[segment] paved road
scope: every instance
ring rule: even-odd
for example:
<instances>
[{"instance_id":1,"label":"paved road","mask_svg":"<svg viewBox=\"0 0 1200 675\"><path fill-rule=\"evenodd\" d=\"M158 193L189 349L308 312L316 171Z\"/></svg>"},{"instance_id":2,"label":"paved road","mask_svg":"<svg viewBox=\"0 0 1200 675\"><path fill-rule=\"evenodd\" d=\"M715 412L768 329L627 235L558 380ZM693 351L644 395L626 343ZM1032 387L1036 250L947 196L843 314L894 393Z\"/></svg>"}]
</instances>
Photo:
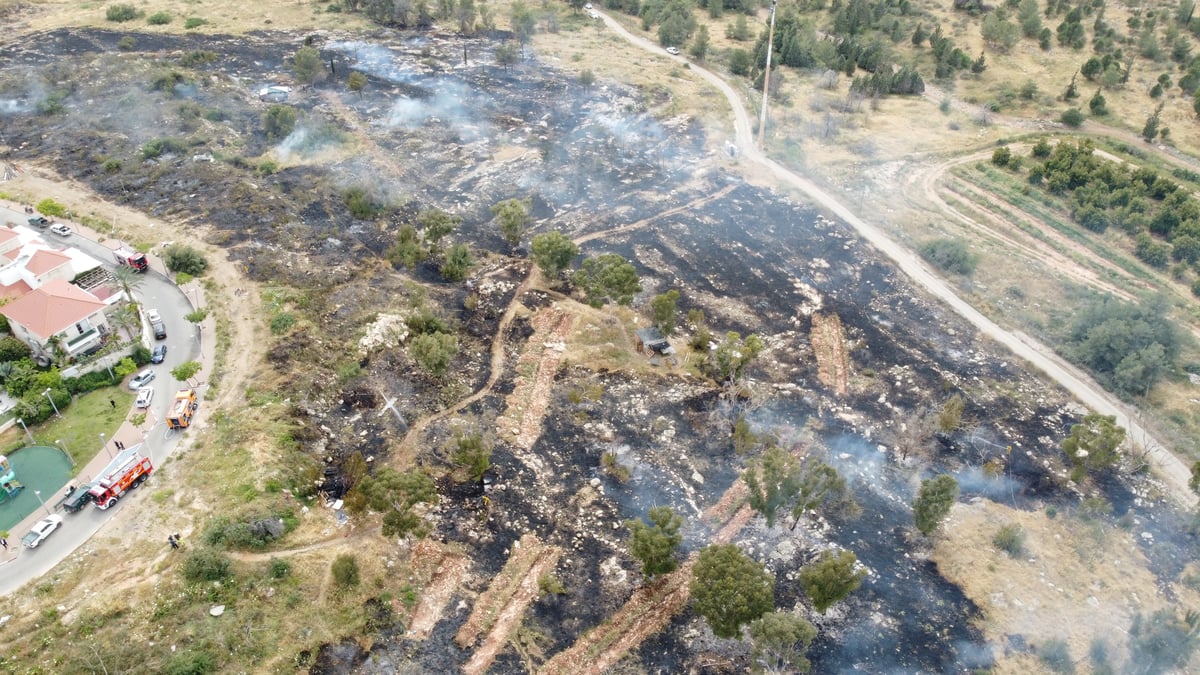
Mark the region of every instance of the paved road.
<instances>
[{"instance_id":1,"label":"paved road","mask_svg":"<svg viewBox=\"0 0 1200 675\"><path fill-rule=\"evenodd\" d=\"M156 391L148 417L157 422L145 433L126 421L115 436L130 447L139 442L157 468L176 447L183 435L167 431L164 417L175 391L182 386L170 374L171 369L186 361L200 359L200 345L196 328L184 318L192 310L191 299L163 275L161 260L151 259L151 271L141 277L141 282L133 294L144 307L157 309L166 325L168 352L164 364L146 366L157 373L152 385ZM9 551L0 557L0 595L8 594L30 581L43 575L83 544L113 518L126 509L137 508L142 497L135 491L123 497L112 509L102 511L90 505L77 514L64 514L64 525L34 550L20 550L19 540L34 522L45 515L44 510L37 511L11 531ZM96 241L96 233L71 223L75 233L65 238L39 229L46 241L56 246L72 246L89 254L108 267L113 260L108 248ZM115 452L109 438L105 450L78 473L76 482L85 482L101 471ZM25 223L27 215L15 209L0 205L0 221ZM141 491L154 488L153 476ZM56 497L47 501L49 505L59 501ZM96 442L101 440L97 431Z\"/></svg>"},{"instance_id":2,"label":"paved road","mask_svg":"<svg viewBox=\"0 0 1200 675\"><path fill-rule=\"evenodd\" d=\"M1152 463L1180 501L1187 505L1195 504L1198 497L1189 489L1190 469L1183 461L1155 439L1137 420L1136 414L1108 393L1086 374L1057 356L1051 349L1025 334L1004 329L963 300L937 275L909 250L891 239L883 231L859 217L825 190L763 154L756 146L746 102L724 79L685 57L667 55L660 46L644 38L632 34L608 14L601 12L602 19L609 28L636 46L689 65L691 69L725 95L734 116L736 139L742 158L765 168L778 180L803 192L820 205L854 227L860 235L893 261L906 275L975 326L980 332L1006 347L1033 367L1042 371L1073 394L1084 404L1099 413L1116 417L1118 423L1126 428L1131 439L1145 448Z\"/></svg>"}]
</instances>

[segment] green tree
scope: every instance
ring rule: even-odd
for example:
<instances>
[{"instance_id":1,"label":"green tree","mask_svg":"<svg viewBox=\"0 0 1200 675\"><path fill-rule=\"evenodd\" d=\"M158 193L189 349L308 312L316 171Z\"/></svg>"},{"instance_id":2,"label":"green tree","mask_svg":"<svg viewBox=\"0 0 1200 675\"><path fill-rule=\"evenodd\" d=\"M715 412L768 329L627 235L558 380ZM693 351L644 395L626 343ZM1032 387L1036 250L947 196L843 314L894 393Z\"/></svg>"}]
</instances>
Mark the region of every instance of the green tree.
<instances>
[{"instance_id":1,"label":"green tree","mask_svg":"<svg viewBox=\"0 0 1200 675\"><path fill-rule=\"evenodd\" d=\"M1200 460L1193 463L1191 470L1191 476L1189 482L1189 487L1198 494L1200 494Z\"/></svg>"},{"instance_id":2,"label":"green tree","mask_svg":"<svg viewBox=\"0 0 1200 675\"><path fill-rule=\"evenodd\" d=\"M774 528L778 510L794 501L799 489L799 465L796 459L788 452L776 446L771 446L759 457L749 462L741 477L749 491L747 503L765 518L768 528Z\"/></svg>"},{"instance_id":3,"label":"green tree","mask_svg":"<svg viewBox=\"0 0 1200 675\"><path fill-rule=\"evenodd\" d=\"M580 269L572 277L572 281L586 293L588 303L595 307L601 307L608 302L614 302L619 305L628 305L632 303L633 296L642 290L636 268L619 255L610 253L584 259Z\"/></svg>"},{"instance_id":4,"label":"green tree","mask_svg":"<svg viewBox=\"0 0 1200 675\"><path fill-rule=\"evenodd\" d=\"M364 477L355 490L361 494L365 504L375 511L384 513L382 532L385 537L402 537L412 534L419 537L424 536L427 526L413 510L418 503L436 503L437 495L433 479L420 471L400 472L386 466L373 476Z\"/></svg>"},{"instance_id":5,"label":"green tree","mask_svg":"<svg viewBox=\"0 0 1200 675\"><path fill-rule=\"evenodd\" d=\"M126 357L113 366L114 373L117 377L122 379L127 376L132 374L137 371L138 367L132 358Z\"/></svg>"},{"instance_id":6,"label":"green tree","mask_svg":"<svg viewBox=\"0 0 1200 675\"><path fill-rule=\"evenodd\" d=\"M769 612L749 623L748 633L752 642L751 661L753 673L808 673L811 665L805 653L817 635L817 629L804 618L784 612Z\"/></svg>"},{"instance_id":7,"label":"green tree","mask_svg":"<svg viewBox=\"0 0 1200 675\"><path fill-rule=\"evenodd\" d=\"M0 339L0 361L5 362L16 361L31 357L32 351L30 347L24 342L14 336L6 335Z\"/></svg>"},{"instance_id":8,"label":"green tree","mask_svg":"<svg viewBox=\"0 0 1200 675\"><path fill-rule=\"evenodd\" d=\"M724 638L737 638L741 626L760 617L774 608L774 578L759 564L747 556L736 545L710 545L699 553L690 587L694 610L706 619L716 636Z\"/></svg>"},{"instance_id":9,"label":"green tree","mask_svg":"<svg viewBox=\"0 0 1200 675\"><path fill-rule=\"evenodd\" d=\"M1028 38L1036 38L1042 30L1042 22L1040 9L1037 0L1021 0L1018 9L1018 21L1021 27L1022 34Z\"/></svg>"},{"instance_id":10,"label":"green tree","mask_svg":"<svg viewBox=\"0 0 1200 675\"><path fill-rule=\"evenodd\" d=\"M517 199L513 198L505 200L493 205L490 210L497 222L503 237L510 246L515 248L520 242L532 221L530 213L531 199Z\"/></svg>"},{"instance_id":11,"label":"green tree","mask_svg":"<svg viewBox=\"0 0 1200 675\"><path fill-rule=\"evenodd\" d=\"M331 572L334 580L337 586L343 589L347 589L359 585L360 581L360 574L356 557L352 554L347 553L337 556L331 565Z\"/></svg>"},{"instance_id":12,"label":"green tree","mask_svg":"<svg viewBox=\"0 0 1200 675\"><path fill-rule=\"evenodd\" d=\"M762 340L756 335L751 334L744 339L737 333L731 331L710 355L706 366L710 374L719 382L731 382L741 378L748 366L764 348Z\"/></svg>"},{"instance_id":13,"label":"green tree","mask_svg":"<svg viewBox=\"0 0 1200 675\"><path fill-rule=\"evenodd\" d=\"M852 500L844 478L840 476L835 468L813 457L807 457L801 462L796 484L797 487L791 511L793 522L790 529L794 530L803 515L835 500L841 501L843 505L857 508Z\"/></svg>"},{"instance_id":14,"label":"green tree","mask_svg":"<svg viewBox=\"0 0 1200 675\"><path fill-rule=\"evenodd\" d=\"M467 35L473 34L474 30L477 13L477 9L474 0L459 0L455 3L454 14L455 18L458 22L460 33Z\"/></svg>"},{"instance_id":15,"label":"green tree","mask_svg":"<svg viewBox=\"0 0 1200 675\"><path fill-rule=\"evenodd\" d=\"M1072 128L1077 128L1082 125L1085 119L1084 114L1077 108L1070 108L1062 113L1059 120L1065 125Z\"/></svg>"},{"instance_id":16,"label":"green tree","mask_svg":"<svg viewBox=\"0 0 1200 675\"><path fill-rule=\"evenodd\" d=\"M677 290L672 289L651 299L651 311L654 325L666 336L670 336L673 332L676 323L677 305L680 294Z\"/></svg>"},{"instance_id":17,"label":"green tree","mask_svg":"<svg viewBox=\"0 0 1200 675\"><path fill-rule=\"evenodd\" d=\"M521 44L527 43L536 32L537 16L532 9L519 0L517 0L510 5L510 23L513 33Z\"/></svg>"},{"instance_id":18,"label":"green tree","mask_svg":"<svg viewBox=\"0 0 1200 675\"><path fill-rule=\"evenodd\" d=\"M727 37L733 40L742 42L747 41L752 37L752 33L748 25L746 18L744 14L739 13L732 26L727 29Z\"/></svg>"},{"instance_id":19,"label":"green tree","mask_svg":"<svg viewBox=\"0 0 1200 675\"><path fill-rule=\"evenodd\" d=\"M639 519L630 519L625 522L630 531L629 545L632 556L642 563L642 574L648 581L659 575L670 573L677 568L675 553L682 541L682 536L679 532L683 521L670 507L651 507L648 513L649 522Z\"/></svg>"},{"instance_id":20,"label":"green tree","mask_svg":"<svg viewBox=\"0 0 1200 675\"><path fill-rule=\"evenodd\" d=\"M913 506L915 523L918 530L923 534L927 536L936 531L950 511L959 494L959 488L955 479L951 476L943 474L934 478L922 481Z\"/></svg>"},{"instance_id":21,"label":"green tree","mask_svg":"<svg viewBox=\"0 0 1200 675\"><path fill-rule=\"evenodd\" d=\"M413 225L405 224L400 227L397 233L397 241L387 251L385 255L394 267L403 267L410 269L415 267L428 256L428 251L422 244L421 239Z\"/></svg>"},{"instance_id":22,"label":"green tree","mask_svg":"<svg viewBox=\"0 0 1200 675\"><path fill-rule=\"evenodd\" d=\"M706 25L700 25L693 39L689 52L697 61L704 61L710 46L710 36Z\"/></svg>"},{"instance_id":23,"label":"green tree","mask_svg":"<svg viewBox=\"0 0 1200 675\"><path fill-rule=\"evenodd\" d=\"M1151 143L1159 134L1161 114L1165 103L1160 103L1146 121L1141 134L1144 140Z\"/></svg>"},{"instance_id":24,"label":"green tree","mask_svg":"<svg viewBox=\"0 0 1200 675\"><path fill-rule=\"evenodd\" d=\"M450 441L450 459L454 466L465 473L470 482L479 482L489 468L493 447L491 440L478 433L469 434L460 434Z\"/></svg>"},{"instance_id":25,"label":"green tree","mask_svg":"<svg viewBox=\"0 0 1200 675\"><path fill-rule=\"evenodd\" d=\"M300 48L293 57L292 69L297 81L303 84L310 85L323 78L325 74L324 67L319 51L315 47L307 45Z\"/></svg>"},{"instance_id":26,"label":"green tree","mask_svg":"<svg viewBox=\"0 0 1200 675\"><path fill-rule=\"evenodd\" d=\"M1139 614L1135 616L1130 629L1130 650L1129 673L1140 675L1186 671L1188 663L1200 639L1200 613L1189 610L1181 617L1173 606L1156 611L1148 619Z\"/></svg>"},{"instance_id":27,"label":"green tree","mask_svg":"<svg viewBox=\"0 0 1200 675\"><path fill-rule=\"evenodd\" d=\"M753 66L753 58L748 50L736 48L729 52L728 61L729 70L731 74L739 76L745 76L749 75Z\"/></svg>"},{"instance_id":28,"label":"green tree","mask_svg":"<svg viewBox=\"0 0 1200 675\"><path fill-rule=\"evenodd\" d=\"M944 403L938 417L938 426L941 431L947 433L951 433L957 430L961 426L963 413L965 406L965 401L960 395L955 394Z\"/></svg>"},{"instance_id":29,"label":"green tree","mask_svg":"<svg viewBox=\"0 0 1200 675\"><path fill-rule=\"evenodd\" d=\"M271 105L263 115L263 126L269 140L275 141L281 140L291 134L295 127L297 116L295 109L289 105Z\"/></svg>"},{"instance_id":30,"label":"green tree","mask_svg":"<svg viewBox=\"0 0 1200 675\"><path fill-rule=\"evenodd\" d=\"M361 95L368 81L366 76L364 73L357 71L352 71L348 77L347 85L350 90L355 93Z\"/></svg>"},{"instance_id":31,"label":"green tree","mask_svg":"<svg viewBox=\"0 0 1200 675\"><path fill-rule=\"evenodd\" d=\"M494 53L495 61L503 67L506 74L510 67L516 64L519 59L519 54L518 47L510 42L505 42L496 46Z\"/></svg>"},{"instance_id":32,"label":"green tree","mask_svg":"<svg viewBox=\"0 0 1200 675\"><path fill-rule=\"evenodd\" d=\"M552 281L558 278L561 272L569 267L570 263L579 253L578 246L565 235L559 232L545 232L533 237L531 247L532 257L547 279Z\"/></svg>"},{"instance_id":33,"label":"green tree","mask_svg":"<svg viewBox=\"0 0 1200 675\"><path fill-rule=\"evenodd\" d=\"M1126 430L1116 424L1116 416L1107 416L1092 412L1079 423L1072 426L1070 435L1062 442L1063 451L1075 466L1091 471L1108 469L1117 463L1120 458L1119 448L1125 440Z\"/></svg>"},{"instance_id":34,"label":"green tree","mask_svg":"<svg viewBox=\"0 0 1200 675\"><path fill-rule=\"evenodd\" d=\"M464 280L473 262L469 247L462 243L451 246L446 252L440 270L442 278L449 282L456 282Z\"/></svg>"},{"instance_id":35,"label":"green tree","mask_svg":"<svg viewBox=\"0 0 1200 675\"><path fill-rule=\"evenodd\" d=\"M432 375L439 377L444 375L458 350L457 337L446 333L434 332L416 336L409 342L409 353L418 366Z\"/></svg>"},{"instance_id":36,"label":"green tree","mask_svg":"<svg viewBox=\"0 0 1200 675\"><path fill-rule=\"evenodd\" d=\"M818 561L804 567L799 574L801 584L816 610L822 614L831 606L848 596L852 592L860 588L867 571L860 567L854 553L846 549L835 554L829 551L823 552Z\"/></svg>"},{"instance_id":37,"label":"green tree","mask_svg":"<svg viewBox=\"0 0 1200 675\"><path fill-rule=\"evenodd\" d=\"M203 254L190 246L182 244L172 244L165 249L163 258L166 266L170 271L186 273L192 276L200 276L206 271L208 263Z\"/></svg>"},{"instance_id":38,"label":"green tree","mask_svg":"<svg viewBox=\"0 0 1200 675\"><path fill-rule=\"evenodd\" d=\"M190 382L193 377L201 370L201 363L197 361L192 360L183 363L170 371L171 374L174 379L181 382Z\"/></svg>"},{"instance_id":39,"label":"green tree","mask_svg":"<svg viewBox=\"0 0 1200 675\"><path fill-rule=\"evenodd\" d=\"M461 218L450 214L440 209L433 208L422 211L417 215L417 222L422 229L422 238L432 251L436 252L440 250L440 243L442 239L452 233L462 222Z\"/></svg>"},{"instance_id":40,"label":"green tree","mask_svg":"<svg viewBox=\"0 0 1200 675\"><path fill-rule=\"evenodd\" d=\"M1097 89L1096 94L1089 100L1089 110L1093 116L1102 116L1107 114L1108 112L1106 105L1107 103L1106 99L1102 94L1100 89Z\"/></svg>"}]
</instances>

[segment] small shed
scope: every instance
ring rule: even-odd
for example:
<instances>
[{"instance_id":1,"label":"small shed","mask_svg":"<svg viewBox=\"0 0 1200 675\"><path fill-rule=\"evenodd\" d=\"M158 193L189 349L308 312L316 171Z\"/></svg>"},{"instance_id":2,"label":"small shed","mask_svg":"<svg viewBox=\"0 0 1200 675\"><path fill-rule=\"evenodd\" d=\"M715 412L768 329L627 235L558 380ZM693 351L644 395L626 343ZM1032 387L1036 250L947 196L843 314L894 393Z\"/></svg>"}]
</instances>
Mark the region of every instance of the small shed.
<instances>
[{"instance_id":1,"label":"small shed","mask_svg":"<svg viewBox=\"0 0 1200 675\"><path fill-rule=\"evenodd\" d=\"M636 330L637 340L636 350L641 353L647 350L654 353L665 355L673 354L674 350L667 339L657 327L651 327Z\"/></svg>"}]
</instances>

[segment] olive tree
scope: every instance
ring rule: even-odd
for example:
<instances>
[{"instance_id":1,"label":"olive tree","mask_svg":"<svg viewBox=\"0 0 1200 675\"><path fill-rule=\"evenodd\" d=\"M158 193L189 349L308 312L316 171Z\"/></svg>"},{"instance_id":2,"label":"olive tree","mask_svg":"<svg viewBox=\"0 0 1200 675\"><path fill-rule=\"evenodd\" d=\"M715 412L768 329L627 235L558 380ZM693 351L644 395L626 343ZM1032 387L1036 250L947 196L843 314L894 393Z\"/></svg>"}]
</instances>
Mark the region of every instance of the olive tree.
<instances>
[{"instance_id":1,"label":"olive tree","mask_svg":"<svg viewBox=\"0 0 1200 675\"><path fill-rule=\"evenodd\" d=\"M853 552L843 550L835 554L828 551L822 553L818 561L803 568L800 573L800 582L816 610L822 614L831 606L841 600L860 587L867 571L858 564L857 558Z\"/></svg>"},{"instance_id":2,"label":"olive tree","mask_svg":"<svg viewBox=\"0 0 1200 675\"><path fill-rule=\"evenodd\" d=\"M490 210L497 222L504 240L512 247L517 247L533 219L530 214L531 200L527 199L522 200L513 198L505 200L493 205Z\"/></svg>"}]
</instances>

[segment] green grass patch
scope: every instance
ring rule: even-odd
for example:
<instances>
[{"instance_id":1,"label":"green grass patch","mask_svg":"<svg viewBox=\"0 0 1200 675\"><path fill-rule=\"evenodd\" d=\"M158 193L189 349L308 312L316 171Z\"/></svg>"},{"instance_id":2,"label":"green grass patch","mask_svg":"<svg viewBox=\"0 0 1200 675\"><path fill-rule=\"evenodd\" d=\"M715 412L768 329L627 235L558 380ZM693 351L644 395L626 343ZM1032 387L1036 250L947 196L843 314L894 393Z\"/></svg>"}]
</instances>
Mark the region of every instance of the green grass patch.
<instances>
[{"instance_id":1,"label":"green grass patch","mask_svg":"<svg viewBox=\"0 0 1200 675\"><path fill-rule=\"evenodd\" d=\"M75 398L72 404L63 410L61 418L53 416L41 424L29 427L30 432L39 444L54 446L56 441L61 441L76 463L76 473L102 451L100 434L104 434L105 444L110 444L113 435L120 426L129 412L135 397L134 393L118 386L113 386L84 394ZM6 447L12 442L20 441L24 434L19 425L8 430L0 442ZM115 408L110 404L110 400L116 403Z\"/></svg>"}]
</instances>

